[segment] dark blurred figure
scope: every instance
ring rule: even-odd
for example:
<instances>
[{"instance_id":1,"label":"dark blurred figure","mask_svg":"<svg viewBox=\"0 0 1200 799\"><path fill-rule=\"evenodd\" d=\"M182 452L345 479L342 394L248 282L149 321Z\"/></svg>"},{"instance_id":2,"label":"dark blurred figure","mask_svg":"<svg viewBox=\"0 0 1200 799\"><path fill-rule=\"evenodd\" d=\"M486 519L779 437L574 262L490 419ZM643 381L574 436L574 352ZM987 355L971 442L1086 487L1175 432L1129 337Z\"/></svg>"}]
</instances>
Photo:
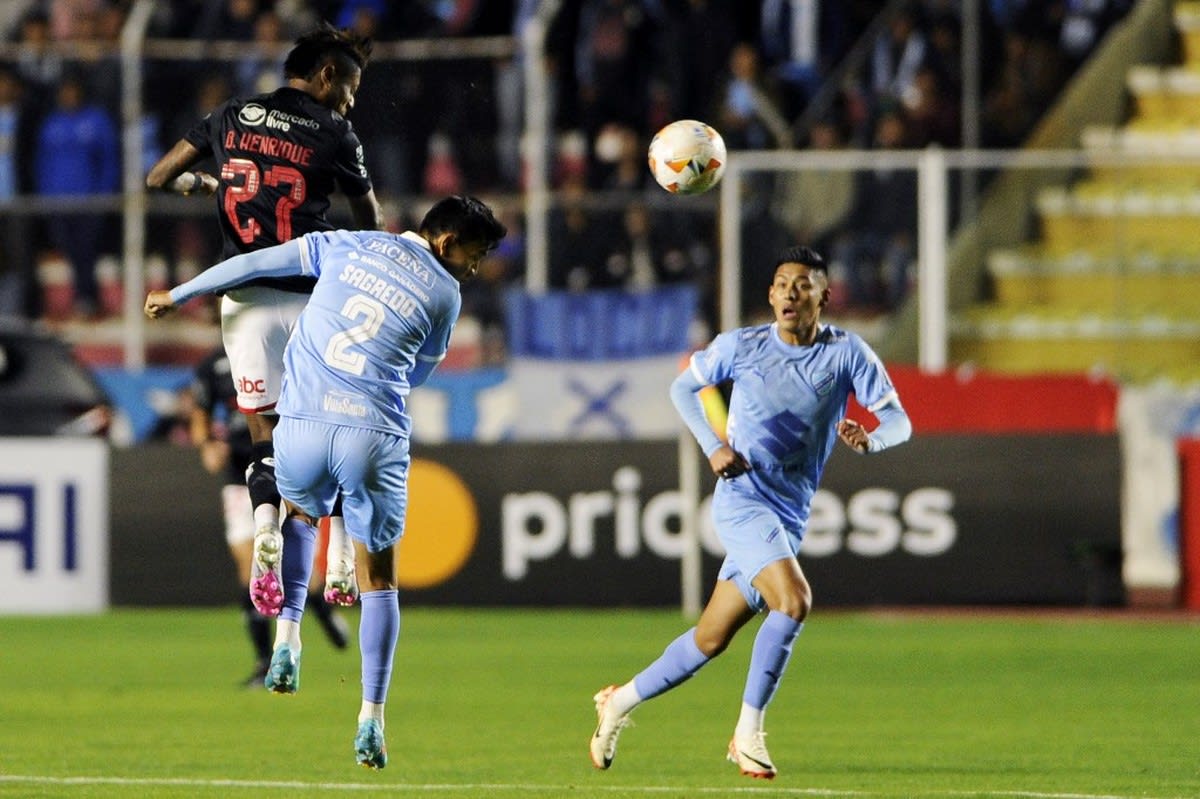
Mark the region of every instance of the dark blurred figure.
<instances>
[{"instance_id":1,"label":"dark blurred figure","mask_svg":"<svg viewBox=\"0 0 1200 799\"><path fill-rule=\"evenodd\" d=\"M895 309L905 297L908 287L908 271L915 254L917 214L917 176L913 169L869 169L856 172L854 201L846 219L846 224L833 249L833 260L844 266L851 305L866 309L875 308ZM898 108L883 110L876 123L874 145L877 150L902 149L909 146L905 118Z\"/></svg>"},{"instance_id":2,"label":"dark blurred figure","mask_svg":"<svg viewBox=\"0 0 1200 799\"><path fill-rule=\"evenodd\" d=\"M918 71L925 62L929 49L919 5L909 4L901 7L892 18L886 31L880 34L874 42L870 66L870 84L873 108L880 108L903 102L904 97L911 89Z\"/></svg>"},{"instance_id":3,"label":"dark blurred figure","mask_svg":"<svg viewBox=\"0 0 1200 799\"><path fill-rule=\"evenodd\" d=\"M729 54L739 37L746 37L749 32L741 30L735 4L729 0L665 0L663 5L667 7L663 44L656 70L670 105L662 111L662 118L654 118L645 131L651 134L668 121L683 118L706 120L713 103L713 87L718 85L729 63Z\"/></svg>"},{"instance_id":4,"label":"dark blurred figure","mask_svg":"<svg viewBox=\"0 0 1200 799\"><path fill-rule=\"evenodd\" d=\"M647 167L645 147L636 130L630 127L613 123L603 127L597 137L595 144L595 159L598 171L596 183L603 189L626 191L641 191L649 185L649 171Z\"/></svg>"},{"instance_id":5,"label":"dark blurred figure","mask_svg":"<svg viewBox=\"0 0 1200 799\"><path fill-rule=\"evenodd\" d=\"M232 65L235 78L235 94L249 95L274 91L283 84L283 66L289 47L289 37L281 18L274 10L268 9L259 13L254 19L251 39L246 45L237 61Z\"/></svg>"},{"instance_id":6,"label":"dark blurred figure","mask_svg":"<svg viewBox=\"0 0 1200 799\"><path fill-rule=\"evenodd\" d=\"M27 157L29 142L25 132L27 124L26 115L22 104L24 87L15 70L7 65L0 65L0 205L14 202L22 192L21 177L22 163ZM0 315L25 316L29 313L27 294L30 280L31 247L28 216L0 213L0 292Z\"/></svg>"},{"instance_id":7,"label":"dark blurred figure","mask_svg":"<svg viewBox=\"0 0 1200 799\"><path fill-rule=\"evenodd\" d=\"M604 124L617 123L639 130L643 127L652 67L658 50L654 42L656 33L663 29L648 10L649 3L638 0L582 0L575 46L575 75L579 106L579 121L589 143L593 143Z\"/></svg>"},{"instance_id":8,"label":"dark blurred figure","mask_svg":"<svg viewBox=\"0 0 1200 799\"><path fill-rule=\"evenodd\" d=\"M482 334L481 366L504 365L507 357L505 303L505 292L510 287L519 284L525 272L526 246L522 216L516 210L506 209L496 215L506 227L509 233L481 262L475 278L462 284L462 315L478 319Z\"/></svg>"},{"instance_id":9,"label":"dark blurred figure","mask_svg":"<svg viewBox=\"0 0 1200 799\"><path fill-rule=\"evenodd\" d=\"M787 148L791 146L791 130L783 112L762 75L758 53L750 43L743 42L735 45L731 50L727 67L720 79L712 118L730 150Z\"/></svg>"},{"instance_id":10,"label":"dark blurred figure","mask_svg":"<svg viewBox=\"0 0 1200 799\"><path fill-rule=\"evenodd\" d=\"M629 204L624 213L623 245L632 264L633 288L682 283L695 283L703 292L712 277L714 240L704 235L703 229L669 209L651 209L642 201Z\"/></svg>"},{"instance_id":11,"label":"dark blurred figure","mask_svg":"<svg viewBox=\"0 0 1200 799\"><path fill-rule=\"evenodd\" d=\"M19 27L17 44L21 47L16 64L18 73L26 86L26 96L30 112L35 118L39 118L53 106L55 90L64 74L64 59L51 49L52 40L49 16L36 7L23 17Z\"/></svg>"},{"instance_id":12,"label":"dark blurred figure","mask_svg":"<svg viewBox=\"0 0 1200 799\"><path fill-rule=\"evenodd\" d=\"M1020 147L1040 117L1041 109L1047 108L1069 77L1069 70L1065 55L1058 47L1052 31L1041 21L1035 19L1023 25L1006 30L1003 36L1004 52L1001 67L992 84L985 89L981 119L984 147L1011 148Z\"/></svg>"},{"instance_id":13,"label":"dark blurred figure","mask_svg":"<svg viewBox=\"0 0 1200 799\"><path fill-rule=\"evenodd\" d=\"M363 74L356 98L356 106L349 117L363 143L368 170L381 196L419 193L424 155L423 149L433 131L432 115L427 108L427 81L424 65L379 57ZM382 11L372 2L348 2L336 20L349 20L346 26L357 35L377 40L383 35L386 10Z\"/></svg>"},{"instance_id":14,"label":"dark blurred figure","mask_svg":"<svg viewBox=\"0 0 1200 799\"><path fill-rule=\"evenodd\" d=\"M77 70L86 77L88 94L115 119L120 117L121 89L120 34L126 18L125 10L118 4L105 1L95 3L85 0L82 7L75 9L70 26L66 28L70 40L95 44L96 48L83 48ZM58 33L55 38L61 41L64 34Z\"/></svg>"},{"instance_id":15,"label":"dark blurred figure","mask_svg":"<svg viewBox=\"0 0 1200 799\"><path fill-rule=\"evenodd\" d=\"M453 140L447 133L439 130L434 132L427 143L427 154L422 177L422 192L428 196L443 196L463 193L466 181Z\"/></svg>"},{"instance_id":16,"label":"dark blurred figure","mask_svg":"<svg viewBox=\"0 0 1200 799\"><path fill-rule=\"evenodd\" d=\"M810 169L802 171L788 171L781 174L777 182L774 205L792 241L810 242L819 252L831 252L833 235L843 223L855 196L855 179L853 171L836 169ZM846 148L845 132L834 118L826 117L813 124L803 145L806 150L830 152ZM832 266L830 272L831 291L836 280Z\"/></svg>"},{"instance_id":17,"label":"dark blurred figure","mask_svg":"<svg viewBox=\"0 0 1200 799\"><path fill-rule=\"evenodd\" d=\"M928 26L928 47L925 64L933 69L953 101L959 104L963 85L962 70L962 21L958 15L949 11L931 14ZM993 60L994 42L999 38L984 14L984 19L978 21L982 26L980 36L988 41L979 43L982 49L981 60Z\"/></svg>"},{"instance_id":18,"label":"dark blurred figure","mask_svg":"<svg viewBox=\"0 0 1200 799\"><path fill-rule=\"evenodd\" d=\"M611 212L588 209L584 205L587 188L582 176L574 176L563 184L560 203L553 208L548 217L549 241L549 278L551 287L575 291L623 285L628 277L627 270L608 271L621 264L609 262L607 257L619 234L619 227L614 222Z\"/></svg>"},{"instance_id":19,"label":"dark blurred figure","mask_svg":"<svg viewBox=\"0 0 1200 799\"><path fill-rule=\"evenodd\" d=\"M494 87L497 130L495 140L497 168L500 185L507 190L522 188L524 175L524 157L521 151L521 139L525 126L524 91L524 73L527 58L533 57L524 46L524 36L528 25L538 8L539 0L514 0L508 33L513 37L515 50L511 58L499 59L494 63ZM545 117L549 122L555 118L554 104L557 96L555 77L557 69L553 47L547 47L543 58L548 82L548 108L544 109ZM548 152L542 155L548 158Z\"/></svg>"},{"instance_id":20,"label":"dark blurred figure","mask_svg":"<svg viewBox=\"0 0 1200 799\"><path fill-rule=\"evenodd\" d=\"M912 87L905 97L903 103L910 129L910 144L915 147L924 147L933 143L948 148L958 147L961 141L961 127L960 100L946 84L941 74L930 65L924 65L917 70Z\"/></svg>"},{"instance_id":21,"label":"dark blurred figure","mask_svg":"<svg viewBox=\"0 0 1200 799\"><path fill-rule=\"evenodd\" d=\"M823 82L829 69L838 63L857 37L860 30L879 9L869 7L876 4L849 1L825 2L818 0L763 0L760 4L760 51L767 76L778 91L782 112L789 120L800 114Z\"/></svg>"},{"instance_id":22,"label":"dark blurred figure","mask_svg":"<svg viewBox=\"0 0 1200 799\"><path fill-rule=\"evenodd\" d=\"M239 685L262 691L272 651L271 620L256 611L248 593L255 527L249 492L245 482L245 474L254 457L253 445L244 414L237 408L237 394L229 361L222 345L208 354L195 369L192 382L185 397L189 438L207 472L222 476L222 511L225 538L240 586L238 602L254 656L254 669ZM347 623L334 607L325 602L319 586L312 585L305 605L315 613L332 646L343 650L347 648L350 630Z\"/></svg>"},{"instance_id":23,"label":"dark blurred figure","mask_svg":"<svg viewBox=\"0 0 1200 799\"><path fill-rule=\"evenodd\" d=\"M259 0L207 0L195 4L191 37L202 40L227 40L248 41L254 38L255 21L265 5Z\"/></svg>"},{"instance_id":24,"label":"dark blurred figure","mask_svg":"<svg viewBox=\"0 0 1200 799\"><path fill-rule=\"evenodd\" d=\"M56 106L45 118L40 126L35 157L36 189L39 194L50 197L82 197L93 195L113 194L119 191L120 155L116 123L110 115L87 95L82 77L68 73L56 90ZM51 213L45 224L51 245L69 259L74 279L76 314L90 316L97 311L98 291L95 267L103 232L104 215L94 212L72 211Z\"/></svg>"}]
</instances>

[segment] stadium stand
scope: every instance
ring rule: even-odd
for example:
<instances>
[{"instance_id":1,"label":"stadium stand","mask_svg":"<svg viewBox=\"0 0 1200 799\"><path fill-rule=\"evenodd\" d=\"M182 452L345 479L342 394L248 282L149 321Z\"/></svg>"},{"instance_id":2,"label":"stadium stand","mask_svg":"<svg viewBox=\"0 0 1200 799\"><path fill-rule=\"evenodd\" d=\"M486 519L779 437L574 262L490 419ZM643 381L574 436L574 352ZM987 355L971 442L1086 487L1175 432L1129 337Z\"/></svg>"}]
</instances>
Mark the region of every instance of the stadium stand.
<instances>
[{"instance_id":1,"label":"stadium stand","mask_svg":"<svg viewBox=\"0 0 1200 799\"><path fill-rule=\"evenodd\" d=\"M1008 372L1102 372L1132 382L1157 377L1196 379L1200 352L1200 247L1194 233L1200 205L1195 183L1200 170L1200 57L1200 3L1180 2L1172 11L1173 29L1143 31L1164 39L1163 52L1177 36L1181 58L1176 64L1137 64L1128 70L1125 82L1131 114L1117 125L1088 125L1078 134L1083 150L1097 163L1071 179L1038 188L1034 195L1035 235L1015 246L995 248L985 254L992 297L962 313L952 343L952 360Z\"/></svg>"},{"instance_id":2,"label":"stadium stand","mask_svg":"<svg viewBox=\"0 0 1200 799\"><path fill-rule=\"evenodd\" d=\"M773 113L749 121L751 147L807 146L812 132L803 125L805 104L834 84L838 98L819 118L843 131L847 148L871 148L876 116L899 109L908 116L910 146L957 146L963 19L955 4L931 0L823 4L816 28L782 21L792 4L616 0L565 0L548 35L547 53L556 65L552 117L556 215L568 211L566 200L582 189L588 215L607 220L619 233L589 256L596 266L578 285L634 287L695 280L708 314L716 280L714 204L668 209L643 170L628 169L660 123L681 115L717 116L739 96L728 94L739 44L752 44L761 59L751 94ZM386 49L409 37L448 41L520 35L534 4L520 2L385 3L362 0L174 0L157 4L147 35L156 41L205 46L195 61L155 59L145 87L147 153L159 152L177 138L182 127L226 93L261 88L276 70L271 51L321 18L369 32L384 46L367 71L354 116L392 226L401 230L436 182L422 179L460 175L472 191L489 194L518 231L524 174L516 158L521 119L508 100L520 49L509 58L417 61L395 60ZM101 106L119 117L119 73L112 52L130 3L111 0L12 0L0 18L7 44L0 58L0 76L17 99L0 102L0 119L8 128L0 153L9 185L0 184L0 313L42 319L51 307L61 329L94 362L117 363L124 340L120 325L120 285L111 280L112 255L120 251L119 202L114 195L98 254L99 298L75 314L61 259L50 245L43 220L57 209L35 194L31 139L64 72L82 62ZM1050 58L1068 27L1046 4L988 3L974 23L983 26L984 145L1025 141L1048 103L1129 5L1115 0L1086 5L1100 16L1071 27L1088 33L1059 48L1071 58ZM153 198L147 286L185 277L212 260L216 245L205 208ZM467 366L504 362L502 294L524 277L524 240L516 237L471 291L462 328L470 352L455 362ZM1008 274L1044 270L1042 250L1074 265L1061 250L1054 207L1103 206L1081 186L1047 190L1039 199L1047 243L988 254L997 286L996 309L973 309L961 318L966 329L983 329L1011 303L1029 302ZM214 341L212 315L201 307L152 334L150 362L193 360ZM1140 105L1168 105L1186 83L1182 69L1153 79L1131 72L1130 84L1174 87L1136 95ZM956 339L955 357L1004 368L1006 361L965 334ZM1110 135L1091 130L1085 145L1126 147L1136 140L1133 127ZM646 239L638 229L677 231L686 244L661 235ZM890 40L896 17L906 20L904 40ZM572 274L573 263L551 263L552 276ZM841 69L857 50L864 54L855 73ZM1027 45L1006 50L997 45L1011 34ZM782 228L764 224L762 242L772 242ZM655 260L652 269L634 267L645 251ZM618 213L633 204L646 217ZM1020 114L988 113L1015 105ZM920 65L904 53L925 52ZM446 93L447 82L470 90Z\"/></svg>"}]
</instances>

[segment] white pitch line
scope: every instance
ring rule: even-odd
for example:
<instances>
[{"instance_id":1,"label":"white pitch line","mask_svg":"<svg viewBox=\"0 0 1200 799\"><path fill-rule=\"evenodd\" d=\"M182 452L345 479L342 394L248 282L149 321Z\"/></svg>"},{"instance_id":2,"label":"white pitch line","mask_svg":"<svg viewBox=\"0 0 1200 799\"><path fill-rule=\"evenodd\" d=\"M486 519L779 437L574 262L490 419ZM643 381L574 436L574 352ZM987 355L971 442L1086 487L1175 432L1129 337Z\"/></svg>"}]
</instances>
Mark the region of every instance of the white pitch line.
<instances>
[{"instance_id":1,"label":"white pitch line","mask_svg":"<svg viewBox=\"0 0 1200 799\"><path fill-rule=\"evenodd\" d=\"M438 783L415 784L405 783L332 783L283 781L171 778L69 777L53 777L29 775L0 775L0 782L63 785L103 785L173 787L195 787L337 791L347 792L393 790L438 792L453 791L498 791L554 793L564 795L569 792L582 790L603 792L678 793L682 790L692 794L752 794L838 797L843 796L869 797L879 795L867 792L803 788L738 787L603 785L584 784L564 785L477 783L444 784ZM1106 796L1093 799L1111 799ZM1119 799L1136 799L1130 796Z\"/></svg>"},{"instance_id":2,"label":"white pitch line","mask_svg":"<svg viewBox=\"0 0 1200 799\"><path fill-rule=\"evenodd\" d=\"M825 789L817 788L755 787L601 785L580 783L565 785L485 783L462 783L456 784L434 783L417 784L405 783L336 783L288 781L178 778L134 778L95 776L57 777L34 775L0 775L0 783L28 783L66 786L107 785L132 786L309 790L351 792L389 790L422 791L433 793L451 791L498 791L554 793L562 795L576 791L643 793L649 794L686 792L690 794L728 794L844 797L867 797L897 795L893 792ZM999 790L937 790L926 792L929 796L964 797L1012 797L1016 799L1190 799L1182 796L1159 796L1025 791L1003 789Z\"/></svg>"}]
</instances>

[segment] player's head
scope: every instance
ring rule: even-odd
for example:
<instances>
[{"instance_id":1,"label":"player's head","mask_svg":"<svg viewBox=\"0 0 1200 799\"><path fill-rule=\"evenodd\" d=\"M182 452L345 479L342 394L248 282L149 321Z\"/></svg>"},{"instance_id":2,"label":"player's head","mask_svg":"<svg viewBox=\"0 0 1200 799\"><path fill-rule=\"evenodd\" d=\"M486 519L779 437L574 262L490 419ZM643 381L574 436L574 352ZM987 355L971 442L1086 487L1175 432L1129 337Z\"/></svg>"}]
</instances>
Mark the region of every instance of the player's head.
<instances>
[{"instance_id":1,"label":"player's head","mask_svg":"<svg viewBox=\"0 0 1200 799\"><path fill-rule=\"evenodd\" d=\"M347 29L337 29L325 22L316 28L300 37L287 55L284 66L285 77L291 85L306 91L324 105L344 115L353 107L354 97L371 52L372 44L369 38L359 36Z\"/></svg>"},{"instance_id":2,"label":"player's head","mask_svg":"<svg viewBox=\"0 0 1200 799\"><path fill-rule=\"evenodd\" d=\"M814 250L805 246L793 246L782 251L776 260L773 279L769 291L769 302L774 312L776 322L781 332L793 334L815 327L821 311L829 299L828 273L824 258Z\"/></svg>"},{"instance_id":3,"label":"player's head","mask_svg":"<svg viewBox=\"0 0 1200 799\"><path fill-rule=\"evenodd\" d=\"M418 231L429 243L434 254L460 279L474 276L480 262L507 234L507 228L496 219L490 207L475 197L455 195L440 200L427 212L420 224Z\"/></svg>"}]
</instances>

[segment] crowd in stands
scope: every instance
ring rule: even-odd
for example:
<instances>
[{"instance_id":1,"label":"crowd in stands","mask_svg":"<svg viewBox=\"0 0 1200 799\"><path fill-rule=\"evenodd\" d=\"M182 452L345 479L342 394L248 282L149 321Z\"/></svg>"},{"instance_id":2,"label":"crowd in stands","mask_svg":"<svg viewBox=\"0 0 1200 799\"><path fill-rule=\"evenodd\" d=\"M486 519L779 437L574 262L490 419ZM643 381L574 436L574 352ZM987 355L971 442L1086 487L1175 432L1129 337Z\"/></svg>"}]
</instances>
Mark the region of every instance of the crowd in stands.
<instances>
[{"instance_id":1,"label":"crowd in stands","mask_svg":"<svg viewBox=\"0 0 1200 799\"><path fill-rule=\"evenodd\" d=\"M555 138L551 155L550 285L573 290L696 281L709 297L715 277L715 230L711 206L666 204L645 167L644 150L654 131L672 119L698 118L717 126L731 150L961 147L962 5L948 0L756 0L563 0L546 37L546 65L553 90L548 116ZM148 166L196 120L227 97L270 90L282 84L281 57L294 37L322 19L370 35L380 44L412 38L516 37L511 57L404 60L376 56L366 70L351 119L363 142L377 192L402 229L425 198L458 192L518 198L524 185L521 36L540 4L537 0L173 0L156 3L149 38L244 42L233 60L147 62L143 135ZM91 317L107 313L97 266L102 254L120 252L121 227L113 214L77 208L30 220L3 213L15 198L103 195L119 192L121 71L115 47L132 3L128 0L8 0L0 13L0 30L7 44L0 67L0 314L47 315L44 298L30 264L69 263L75 291L75 312ZM765 285L751 267L780 243L810 242L831 256L843 278L837 301L847 307L891 310L905 299L915 246L915 174L899 172L794 173L770 181L765 200L744 208L746 285ZM980 18L982 116L980 145L1019 147L1042 111L1133 0L988 0ZM502 324L501 289L521 279L524 255L519 201L501 202L511 235L466 296L466 310L488 328ZM199 215L154 228L172 232L149 243L179 271L200 268L217 252L212 218ZM805 122L804 112L827 80L839 81L835 99L818 118ZM860 69L846 76L837 70L860 39L878 29ZM872 27L882 12L888 24Z\"/></svg>"}]
</instances>

